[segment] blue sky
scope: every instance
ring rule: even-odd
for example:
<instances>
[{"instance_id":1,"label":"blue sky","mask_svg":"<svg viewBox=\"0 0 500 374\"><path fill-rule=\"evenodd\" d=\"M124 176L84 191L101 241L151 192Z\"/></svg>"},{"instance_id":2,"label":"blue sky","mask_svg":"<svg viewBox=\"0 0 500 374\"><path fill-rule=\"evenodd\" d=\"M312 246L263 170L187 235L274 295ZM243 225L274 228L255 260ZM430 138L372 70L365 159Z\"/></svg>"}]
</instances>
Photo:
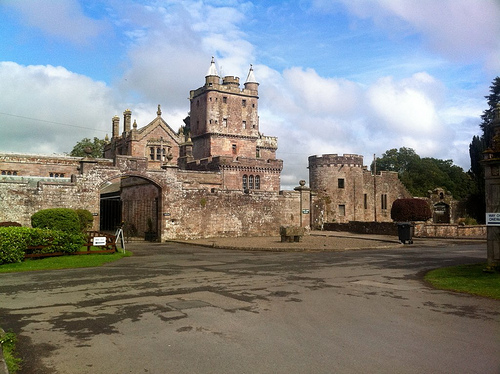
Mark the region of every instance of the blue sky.
<instances>
[{"instance_id":1,"label":"blue sky","mask_svg":"<svg viewBox=\"0 0 500 374\"><path fill-rule=\"evenodd\" d=\"M202 86L212 55L223 74L245 78L251 63L259 84L260 131L266 135L277 136L279 141L278 157L284 160L282 187L289 188L297 185L299 179L308 179L307 156L334 152L362 154L368 166L374 154L380 155L390 148L411 147L421 156L451 159L466 170L469 166L468 145L473 135L479 134L479 117L485 108L490 84L500 71L500 2L493 0L392 0L205 1L175 0L154 1L109 0L5 0L0 2L1 21L0 34L0 152L59 154L70 151L76 142L85 137L103 137L111 132L111 118L129 108L140 127L155 118L157 105L161 103L164 118L175 131L189 111L188 91Z\"/></svg>"}]
</instances>

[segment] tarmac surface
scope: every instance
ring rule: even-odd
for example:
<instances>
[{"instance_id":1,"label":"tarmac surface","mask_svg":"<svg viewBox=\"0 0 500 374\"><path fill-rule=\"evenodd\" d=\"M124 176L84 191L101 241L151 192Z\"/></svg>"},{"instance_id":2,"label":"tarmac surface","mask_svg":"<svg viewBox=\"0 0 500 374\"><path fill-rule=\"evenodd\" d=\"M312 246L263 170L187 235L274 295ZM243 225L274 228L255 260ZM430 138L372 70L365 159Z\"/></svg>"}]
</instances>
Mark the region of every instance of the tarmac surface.
<instances>
[{"instance_id":1,"label":"tarmac surface","mask_svg":"<svg viewBox=\"0 0 500 374\"><path fill-rule=\"evenodd\" d=\"M157 374L236 373L403 373L467 373L500 374L500 301L432 289L423 282L423 274L433 268L485 261L486 241L416 239L412 245L401 245L394 237L360 236L344 233L313 233L300 243L281 243L278 238L212 239L181 244L132 242L126 245L135 255L98 268L0 274L0 326L17 334L19 339L18 347L25 364L20 374L153 373Z\"/></svg>"}]
</instances>

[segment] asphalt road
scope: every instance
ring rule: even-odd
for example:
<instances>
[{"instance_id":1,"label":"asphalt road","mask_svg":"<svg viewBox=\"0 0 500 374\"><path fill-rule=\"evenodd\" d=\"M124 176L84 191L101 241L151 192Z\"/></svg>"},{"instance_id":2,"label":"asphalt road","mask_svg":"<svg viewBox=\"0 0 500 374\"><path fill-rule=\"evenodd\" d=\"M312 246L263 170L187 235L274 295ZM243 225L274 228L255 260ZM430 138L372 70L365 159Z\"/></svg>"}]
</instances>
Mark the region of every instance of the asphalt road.
<instances>
[{"instance_id":1,"label":"asphalt road","mask_svg":"<svg viewBox=\"0 0 500 374\"><path fill-rule=\"evenodd\" d=\"M422 280L423 271L441 266L485 261L486 250L483 244L455 245L440 248L411 246L402 248L338 252L302 253L255 252L196 247L177 244L136 244L135 255L100 268L64 270L30 273L0 274L0 327L19 333L18 347L25 363L21 374L140 373L219 373L454 373L500 373L500 301L430 289Z\"/></svg>"}]
</instances>

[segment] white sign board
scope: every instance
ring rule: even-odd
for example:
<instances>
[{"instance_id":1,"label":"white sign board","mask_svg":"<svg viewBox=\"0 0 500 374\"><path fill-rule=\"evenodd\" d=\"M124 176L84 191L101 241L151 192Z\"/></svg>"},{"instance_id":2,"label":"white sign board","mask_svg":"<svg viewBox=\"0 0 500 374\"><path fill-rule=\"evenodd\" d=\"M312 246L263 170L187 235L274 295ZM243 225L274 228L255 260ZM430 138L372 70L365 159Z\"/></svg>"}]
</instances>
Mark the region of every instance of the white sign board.
<instances>
[{"instance_id":1,"label":"white sign board","mask_svg":"<svg viewBox=\"0 0 500 374\"><path fill-rule=\"evenodd\" d=\"M500 226L500 213L486 213L486 225L489 226Z\"/></svg>"},{"instance_id":2,"label":"white sign board","mask_svg":"<svg viewBox=\"0 0 500 374\"><path fill-rule=\"evenodd\" d=\"M105 237L94 237L93 240L93 246L105 246L107 238Z\"/></svg>"}]
</instances>

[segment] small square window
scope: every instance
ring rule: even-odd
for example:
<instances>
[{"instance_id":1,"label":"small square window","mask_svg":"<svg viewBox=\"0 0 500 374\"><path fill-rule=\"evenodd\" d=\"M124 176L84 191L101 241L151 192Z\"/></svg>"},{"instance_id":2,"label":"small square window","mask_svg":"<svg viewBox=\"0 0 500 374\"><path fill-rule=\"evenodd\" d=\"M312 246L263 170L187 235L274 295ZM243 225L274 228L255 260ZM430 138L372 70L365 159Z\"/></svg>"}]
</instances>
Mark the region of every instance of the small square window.
<instances>
[{"instance_id":1,"label":"small square window","mask_svg":"<svg viewBox=\"0 0 500 374\"><path fill-rule=\"evenodd\" d=\"M342 189L345 188L345 180L343 178L339 178L338 181L338 188Z\"/></svg>"}]
</instances>

